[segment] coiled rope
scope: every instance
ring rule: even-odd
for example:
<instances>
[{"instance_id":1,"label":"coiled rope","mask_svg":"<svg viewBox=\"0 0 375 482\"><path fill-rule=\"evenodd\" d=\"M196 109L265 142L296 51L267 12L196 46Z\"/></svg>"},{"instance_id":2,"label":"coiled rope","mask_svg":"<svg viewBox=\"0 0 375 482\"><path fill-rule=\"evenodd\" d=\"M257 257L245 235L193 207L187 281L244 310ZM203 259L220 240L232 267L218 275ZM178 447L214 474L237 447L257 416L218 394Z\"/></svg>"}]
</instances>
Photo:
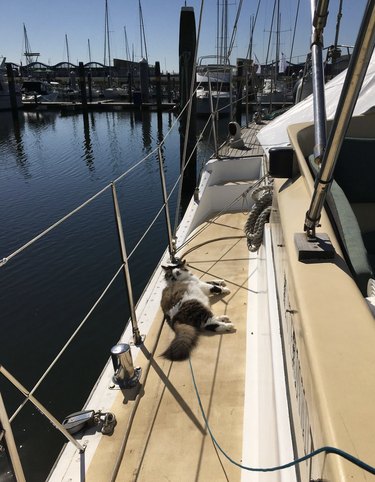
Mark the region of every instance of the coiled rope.
<instances>
[{"instance_id":1,"label":"coiled rope","mask_svg":"<svg viewBox=\"0 0 375 482\"><path fill-rule=\"evenodd\" d=\"M258 250L262 242L265 222L268 222L272 203L272 185L264 185L266 186L261 186L253 191L252 196L254 203L247 220L244 229L247 239L247 243L249 251L254 252Z\"/></svg>"},{"instance_id":2,"label":"coiled rope","mask_svg":"<svg viewBox=\"0 0 375 482\"><path fill-rule=\"evenodd\" d=\"M329 454L330 453L338 455L364 470L372 474L375 474L375 467L366 463L354 456L340 449L329 446L325 446L317 449L309 453L304 456L282 465L262 468L244 466L233 459L223 450L215 438L208 423L208 420L204 410L197 386L191 361L189 357L189 361L193 383L201 413L207 429L214 444L217 448L231 463L244 470L255 472L269 472L278 471L292 467L321 453Z\"/></svg>"}]
</instances>

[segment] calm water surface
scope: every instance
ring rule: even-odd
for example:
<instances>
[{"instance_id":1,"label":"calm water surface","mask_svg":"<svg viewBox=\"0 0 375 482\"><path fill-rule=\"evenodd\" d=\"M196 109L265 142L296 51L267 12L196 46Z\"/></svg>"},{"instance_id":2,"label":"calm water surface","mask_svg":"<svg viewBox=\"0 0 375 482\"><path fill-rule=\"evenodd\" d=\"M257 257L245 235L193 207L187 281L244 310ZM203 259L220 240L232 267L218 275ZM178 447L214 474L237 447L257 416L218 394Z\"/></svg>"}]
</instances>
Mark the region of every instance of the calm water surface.
<instances>
[{"instance_id":1,"label":"calm water surface","mask_svg":"<svg viewBox=\"0 0 375 482\"><path fill-rule=\"evenodd\" d=\"M157 147L176 119L171 113L127 112L113 112L63 116L59 112L37 112L20 112L15 123L10 113L0 113L0 224L0 258L6 257L107 185ZM84 317L121 264L110 189L76 214L0 268L1 325L1 348L0 363L28 389L33 387ZM118 341L129 315L123 277L119 277L68 349L35 392L36 398L60 420L70 413L81 409L109 355L110 348ZM153 154L117 184L128 254L132 250L162 205L162 199L157 154ZM65 440L29 402L12 424L27 480L38 482L45 479ZM129 262L134 292L137 300L166 245L165 222L162 215ZM168 136L163 151L168 193L172 188L179 173L180 137L176 127ZM0 389L10 416L24 398L0 374ZM198 165L213 152L210 140L204 136L198 147ZM3 453L0 457L0 480L13 480L7 469L6 457ZM171 196L171 218L176 211L176 196Z\"/></svg>"}]
</instances>

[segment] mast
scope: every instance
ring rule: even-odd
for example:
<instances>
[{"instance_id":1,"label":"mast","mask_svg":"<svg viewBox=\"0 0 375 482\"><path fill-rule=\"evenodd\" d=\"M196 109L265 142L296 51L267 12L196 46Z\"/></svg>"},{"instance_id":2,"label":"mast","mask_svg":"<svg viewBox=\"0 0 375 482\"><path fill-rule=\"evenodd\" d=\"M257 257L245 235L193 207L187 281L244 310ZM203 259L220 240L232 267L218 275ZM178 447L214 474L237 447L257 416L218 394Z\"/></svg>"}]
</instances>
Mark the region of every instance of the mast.
<instances>
[{"instance_id":1,"label":"mast","mask_svg":"<svg viewBox=\"0 0 375 482\"><path fill-rule=\"evenodd\" d=\"M252 18L250 21L250 37L248 49L247 53L247 57L250 61L252 58L252 53L253 41L254 31L258 15L259 11L260 4L261 0L258 0L257 11L256 9L255 19L253 15Z\"/></svg>"},{"instance_id":2,"label":"mast","mask_svg":"<svg viewBox=\"0 0 375 482\"><path fill-rule=\"evenodd\" d=\"M125 56L126 60L130 61L130 53L128 41L126 30L126 28L124 25L124 30L125 48Z\"/></svg>"},{"instance_id":3,"label":"mast","mask_svg":"<svg viewBox=\"0 0 375 482\"><path fill-rule=\"evenodd\" d=\"M141 0L139 0L139 12L140 30L141 50L141 57L146 59L147 63L148 61L148 57L146 41L144 24L143 17L141 2ZM143 56L143 45L144 43L145 52L145 56Z\"/></svg>"},{"instance_id":4,"label":"mast","mask_svg":"<svg viewBox=\"0 0 375 482\"><path fill-rule=\"evenodd\" d=\"M92 60L91 59L91 52L90 43L90 39L88 39L88 48L89 60L90 64Z\"/></svg>"},{"instance_id":5,"label":"mast","mask_svg":"<svg viewBox=\"0 0 375 482\"><path fill-rule=\"evenodd\" d=\"M277 0L277 12L276 33L276 42L275 63L275 84L278 77L279 68L280 56L280 25L281 21L280 6L280 0Z\"/></svg>"},{"instance_id":6,"label":"mast","mask_svg":"<svg viewBox=\"0 0 375 482\"><path fill-rule=\"evenodd\" d=\"M219 0L217 0L217 64L221 63L220 62L220 38L219 34L220 30L219 21L220 16L219 13Z\"/></svg>"},{"instance_id":7,"label":"mast","mask_svg":"<svg viewBox=\"0 0 375 482\"><path fill-rule=\"evenodd\" d=\"M70 62L70 56L69 51L68 38L66 33L65 35L65 42L67 54L67 61L69 65Z\"/></svg>"},{"instance_id":8,"label":"mast","mask_svg":"<svg viewBox=\"0 0 375 482\"><path fill-rule=\"evenodd\" d=\"M32 52L31 47L29 42L26 28L25 24L23 24L24 36L24 55L26 58L26 64L28 65L32 63L32 62L36 62L40 54L41 53L36 52Z\"/></svg>"},{"instance_id":9,"label":"mast","mask_svg":"<svg viewBox=\"0 0 375 482\"><path fill-rule=\"evenodd\" d=\"M107 55L107 51L108 53L108 67L112 66L111 65L111 56L110 47L109 30L108 9L108 0L106 0L105 3L105 24L104 45L104 65L106 65Z\"/></svg>"},{"instance_id":10,"label":"mast","mask_svg":"<svg viewBox=\"0 0 375 482\"><path fill-rule=\"evenodd\" d=\"M297 5L295 20L294 25L292 42L291 47L289 64L291 64L292 60L292 57L294 46L295 37L297 24L299 12L300 2L300 0L298 0Z\"/></svg>"},{"instance_id":11,"label":"mast","mask_svg":"<svg viewBox=\"0 0 375 482\"><path fill-rule=\"evenodd\" d=\"M340 0L338 12L337 17L336 28L334 45L334 49L335 51L337 50L338 40L339 35L340 23L342 16L342 0Z\"/></svg>"},{"instance_id":12,"label":"mast","mask_svg":"<svg viewBox=\"0 0 375 482\"><path fill-rule=\"evenodd\" d=\"M268 66L269 53L270 49L271 42L273 30L274 21L276 8L276 0L274 2L272 17L271 22L270 32L268 42L266 58L266 66Z\"/></svg>"}]
</instances>

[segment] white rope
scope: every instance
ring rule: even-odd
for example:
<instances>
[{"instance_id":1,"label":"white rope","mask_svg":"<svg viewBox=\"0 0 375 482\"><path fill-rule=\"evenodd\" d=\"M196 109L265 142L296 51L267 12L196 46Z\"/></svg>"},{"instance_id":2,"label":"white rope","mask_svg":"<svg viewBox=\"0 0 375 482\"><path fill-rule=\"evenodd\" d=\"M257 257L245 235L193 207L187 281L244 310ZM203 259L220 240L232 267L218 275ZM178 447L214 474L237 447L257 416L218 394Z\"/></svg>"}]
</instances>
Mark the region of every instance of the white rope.
<instances>
[{"instance_id":1,"label":"white rope","mask_svg":"<svg viewBox=\"0 0 375 482\"><path fill-rule=\"evenodd\" d=\"M272 191L273 187L269 185L259 187L251 194L255 202L250 212L250 213L244 229L247 239L249 251L254 252L258 250L262 243L263 237L264 225L268 221L272 206Z\"/></svg>"}]
</instances>

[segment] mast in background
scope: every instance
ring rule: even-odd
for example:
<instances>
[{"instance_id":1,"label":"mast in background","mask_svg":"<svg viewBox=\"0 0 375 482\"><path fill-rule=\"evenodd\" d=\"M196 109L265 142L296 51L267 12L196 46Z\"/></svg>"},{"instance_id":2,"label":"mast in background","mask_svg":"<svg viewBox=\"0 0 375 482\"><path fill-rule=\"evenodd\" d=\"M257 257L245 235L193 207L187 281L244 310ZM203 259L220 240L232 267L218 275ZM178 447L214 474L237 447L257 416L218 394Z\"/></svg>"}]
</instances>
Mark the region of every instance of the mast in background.
<instances>
[{"instance_id":1,"label":"mast in background","mask_svg":"<svg viewBox=\"0 0 375 482\"><path fill-rule=\"evenodd\" d=\"M40 54L39 52L33 52L30 45L25 24L23 24L24 36L24 55L26 58L26 65L28 65L32 63L37 61Z\"/></svg>"}]
</instances>

